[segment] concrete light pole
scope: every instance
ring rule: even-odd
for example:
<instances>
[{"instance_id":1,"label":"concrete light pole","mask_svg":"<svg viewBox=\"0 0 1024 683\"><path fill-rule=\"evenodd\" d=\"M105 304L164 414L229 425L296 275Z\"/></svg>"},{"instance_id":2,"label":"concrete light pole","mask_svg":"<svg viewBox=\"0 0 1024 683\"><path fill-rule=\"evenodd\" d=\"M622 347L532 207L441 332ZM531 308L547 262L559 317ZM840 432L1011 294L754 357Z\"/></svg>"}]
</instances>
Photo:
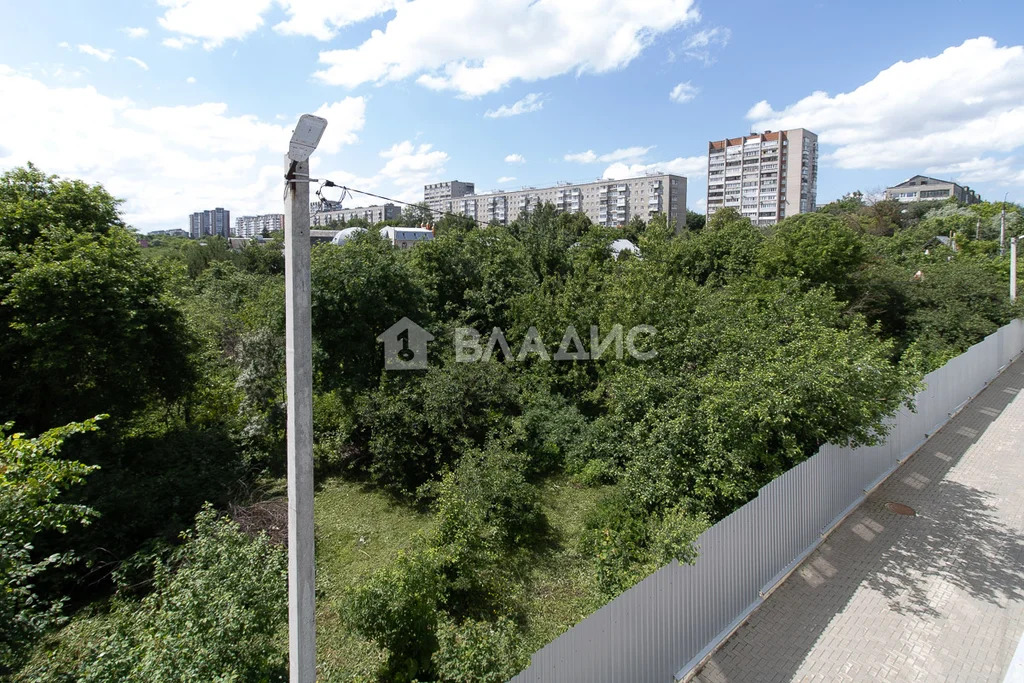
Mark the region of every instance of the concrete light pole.
<instances>
[{"instance_id":1,"label":"concrete light pole","mask_svg":"<svg viewBox=\"0 0 1024 683\"><path fill-rule=\"evenodd\" d=\"M1010 296L1011 302L1016 301L1017 295L1017 248L1020 237L1012 237L1010 241Z\"/></svg>"},{"instance_id":2,"label":"concrete light pole","mask_svg":"<svg viewBox=\"0 0 1024 683\"><path fill-rule=\"evenodd\" d=\"M316 679L315 591L315 566L313 510L311 292L309 188L309 157L319 143L327 123L324 118L303 114L294 130L285 160L285 201L286 334L287 409L288 570L289 626L289 683L314 683Z\"/></svg>"},{"instance_id":3,"label":"concrete light pole","mask_svg":"<svg viewBox=\"0 0 1024 683\"><path fill-rule=\"evenodd\" d=\"M1005 234L1006 204L1006 199L1008 192L1004 196L1000 219L1000 256L1004 256Z\"/></svg>"}]
</instances>

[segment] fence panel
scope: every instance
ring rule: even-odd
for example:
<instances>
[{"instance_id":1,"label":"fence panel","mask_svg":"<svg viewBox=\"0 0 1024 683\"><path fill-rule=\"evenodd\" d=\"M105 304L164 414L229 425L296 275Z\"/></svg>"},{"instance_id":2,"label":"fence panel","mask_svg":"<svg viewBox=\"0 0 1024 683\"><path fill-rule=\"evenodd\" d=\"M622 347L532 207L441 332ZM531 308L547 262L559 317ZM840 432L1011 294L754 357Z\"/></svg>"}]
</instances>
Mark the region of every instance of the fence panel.
<instances>
[{"instance_id":1,"label":"fence panel","mask_svg":"<svg viewBox=\"0 0 1024 683\"><path fill-rule=\"evenodd\" d=\"M916 397L916 413L903 408L887 422L892 428L883 444L855 449L831 444L760 489L758 496L702 533L698 539L699 557L693 566L681 566L675 562L651 574L532 655L530 666L510 683L667 683L694 665L762 602L762 591L769 590L820 542L822 536L864 498L865 491L879 483L993 379L1005 366L1024 351L1024 321L1016 320L925 377L925 386Z\"/></svg>"}]
</instances>

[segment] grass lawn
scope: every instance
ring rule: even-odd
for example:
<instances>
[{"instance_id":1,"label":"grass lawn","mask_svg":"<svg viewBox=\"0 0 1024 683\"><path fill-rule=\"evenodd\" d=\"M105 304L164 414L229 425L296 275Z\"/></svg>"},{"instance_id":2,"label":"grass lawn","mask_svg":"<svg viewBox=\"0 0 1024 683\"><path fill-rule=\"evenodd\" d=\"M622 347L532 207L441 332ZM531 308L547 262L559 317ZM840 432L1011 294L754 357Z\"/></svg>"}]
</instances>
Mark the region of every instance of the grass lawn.
<instances>
[{"instance_id":1,"label":"grass lawn","mask_svg":"<svg viewBox=\"0 0 1024 683\"><path fill-rule=\"evenodd\" d=\"M552 545L540 551L529 575L523 608L526 617L525 630L526 644L529 650L536 651L596 609L600 605L592 568L588 560L579 553L579 539L583 529L584 516L603 492L603 488L579 488L566 477L554 477L541 484L541 504L552 528Z\"/></svg>"},{"instance_id":2,"label":"grass lawn","mask_svg":"<svg viewBox=\"0 0 1024 683\"><path fill-rule=\"evenodd\" d=\"M392 561L400 551L414 549L420 542L420 534L430 528L432 516L395 502L392 498L360 483L333 477L320 481L315 497L317 572L317 617L319 681L373 681L385 654L372 643L351 632L341 619L340 606L346 587ZM521 611L527 648L534 652L598 607L591 566L577 549L585 514L601 493L601 489L579 488L560 475L540 484L542 506L552 528L548 543L533 552L521 576L522 585L509 588L521 598ZM84 643L96 638L106 618L103 600L76 612L67 626L47 637L36 648L31 662L15 680L27 681L62 662L71 663L80 657ZM287 648L287 634L282 632L282 648Z\"/></svg>"},{"instance_id":3,"label":"grass lawn","mask_svg":"<svg viewBox=\"0 0 1024 683\"><path fill-rule=\"evenodd\" d=\"M367 576L388 563L402 550L408 550L416 546L418 533L428 528L431 522L431 516L398 504L391 498L362 484L329 477L322 482L315 496L316 551L317 565L317 622L319 679L325 681L348 681L361 678L373 681L373 674L383 660L383 652L368 641L350 632L341 620L339 607L346 586Z\"/></svg>"},{"instance_id":4,"label":"grass lawn","mask_svg":"<svg viewBox=\"0 0 1024 683\"><path fill-rule=\"evenodd\" d=\"M350 632L340 618L340 606L345 587L392 561L400 550L410 550L418 544L418 533L429 528L431 516L397 504L389 497L360 484L333 478L325 481L316 495L318 603L318 656L321 679L327 681L371 680L383 659L383 652L371 643ZM542 505L552 527L551 542L534 554L519 594L525 596L522 606L527 648L537 650L594 610L599 604L591 570L587 560L578 553L578 539L583 528L584 515L601 493L601 489L577 488L565 477L555 477L541 484Z\"/></svg>"}]
</instances>

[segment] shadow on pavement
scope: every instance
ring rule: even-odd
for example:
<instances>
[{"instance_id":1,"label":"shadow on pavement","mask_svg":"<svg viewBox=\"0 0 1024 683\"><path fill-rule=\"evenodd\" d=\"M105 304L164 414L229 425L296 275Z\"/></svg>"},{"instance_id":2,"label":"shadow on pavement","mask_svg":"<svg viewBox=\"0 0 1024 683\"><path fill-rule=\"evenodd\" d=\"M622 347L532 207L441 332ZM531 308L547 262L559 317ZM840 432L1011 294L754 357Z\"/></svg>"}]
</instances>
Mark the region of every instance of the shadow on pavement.
<instances>
[{"instance_id":1,"label":"shadow on pavement","mask_svg":"<svg viewBox=\"0 0 1024 683\"><path fill-rule=\"evenodd\" d=\"M933 619L940 614L927 590L938 578L980 600L1002 606L1009 600L1024 598L1021 563L1024 558L1024 537L995 517L991 494L944 478L1024 387L1024 358L1011 366L906 462L834 531L827 540L785 581L703 667L692 680L705 682L790 681L831 623L862 585L884 595L891 612ZM870 648L875 642L882 652L889 644L887 634L873 632L870 624L863 624L860 643L837 643L842 647ZM899 516L885 505L892 501L913 507L918 516ZM814 672L825 680L852 680L849 673L824 670Z\"/></svg>"}]
</instances>

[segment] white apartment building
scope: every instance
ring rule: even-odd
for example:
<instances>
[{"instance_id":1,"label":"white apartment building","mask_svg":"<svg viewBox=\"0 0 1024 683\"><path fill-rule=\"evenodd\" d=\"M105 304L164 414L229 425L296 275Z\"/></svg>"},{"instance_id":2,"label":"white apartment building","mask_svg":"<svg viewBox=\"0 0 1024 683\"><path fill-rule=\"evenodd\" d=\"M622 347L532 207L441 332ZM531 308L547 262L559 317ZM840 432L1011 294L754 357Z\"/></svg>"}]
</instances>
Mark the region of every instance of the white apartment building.
<instances>
[{"instance_id":1,"label":"white apartment building","mask_svg":"<svg viewBox=\"0 0 1024 683\"><path fill-rule=\"evenodd\" d=\"M553 204L558 212L584 213L596 224L612 227L623 226L635 216L647 221L657 213L666 214L669 224L679 231L686 225L686 177L667 174L652 174L646 176L615 180L602 180L589 183L573 184L566 183L544 188L529 188L508 192L502 190L480 194L471 194L450 200L451 212L468 216L482 223L496 223L504 225L545 203Z\"/></svg>"},{"instance_id":2,"label":"white apartment building","mask_svg":"<svg viewBox=\"0 0 1024 683\"><path fill-rule=\"evenodd\" d=\"M234 236L241 238L249 238L263 235L265 232L284 231L284 214L266 214L264 215L242 216L236 217L235 223Z\"/></svg>"},{"instance_id":3,"label":"white apartment building","mask_svg":"<svg viewBox=\"0 0 1024 683\"><path fill-rule=\"evenodd\" d=\"M803 128L784 131L767 131L742 137L709 142L708 161L707 218L722 208L733 208L757 226L773 225L787 216L816 211L816 186L818 162L818 148L817 135Z\"/></svg>"},{"instance_id":4,"label":"white apartment building","mask_svg":"<svg viewBox=\"0 0 1024 683\"><path fill-rule=\"evenodd\" d=\"M440 218L444 213L454 211L453 200L468 195L472 195L475 191L474 183L453 180L424 185L424 200L436 218Z\"/></svg>"},{"instance_id":5,"label":"white apartment building","mask_svg":"<svg viewBox=\"0 0 1024 683\"><path fill-rule=\"evenodd\" d=\"M952 197L965 204L973 204L981 202L981 197L968 186L962 186L952 181L946 181L920 175L916 175L901 183L886 189L885 198L889 200L897 200L903 202L926 201L937 201L946 200Z\"/></svg>"},{"instance_id":6,"label":"white apartment building","mask_svg":"<svg viewBox=\"0 0 1024 683\"><path fill-rule=\"evenodd\" d=\"M398 227L388 226L380 229L380 235L384 238L391 242L394 247L401 249L406 249L411 248L420 243L434 239L434 235L433 230L424 228Z\"/></svg>"},{"instance_id":7,"label":"white apartment building","mask_svg":"<svg viewBox=\"0 0 1024 683\"><path fill-rule=\"evenodd\" d=\"M325 226L333 222L342 221L346 222L354 218L366 219L371 225L385 221L401 218L402 214L401 208L390 202L385 204L343 209L336 203L328 203L312 202L310 206L311 226Z\"/></svg>"}]
</instances>

